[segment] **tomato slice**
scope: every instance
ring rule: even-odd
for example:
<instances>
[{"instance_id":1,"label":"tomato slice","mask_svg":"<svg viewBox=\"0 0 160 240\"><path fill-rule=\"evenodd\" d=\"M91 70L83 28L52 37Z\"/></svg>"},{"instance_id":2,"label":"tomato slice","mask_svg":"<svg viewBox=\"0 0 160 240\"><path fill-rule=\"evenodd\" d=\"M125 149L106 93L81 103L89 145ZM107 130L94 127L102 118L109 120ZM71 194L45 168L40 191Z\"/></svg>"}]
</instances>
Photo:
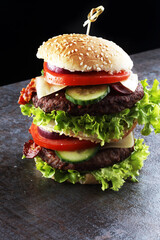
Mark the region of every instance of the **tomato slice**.
<instances>
[{"instance_id":1,"label":"tomato slice","mask_svg":"<svg viewBox=\"0 0 160 240\"><path fill-rule=\"evenodd\" d=\"M96 144L90 141L84 140L80 140L77 138L70 138L70 137L63 139L48 139L40 135L37 129L37 127L33 122L30 128L30 132L32 136L35 143L40 146L49 149L54 150L69 151L73 151L90 148L94 147L98 144Z\"/></svg>"},{"instance_id":2,"label":"tomato slice","mask_svg":"<svg viewBox=\"0 0 160 240\"><path fill-rule=\"evenodd\" d=\"M122 71L118 73L112 74L110 74L104 71L96 72L95 71L91 72L80 72L76 73L74 72L68 73L62 74L64 73L56 73L52 71L47 68L47 62L44 62L44 73L45 79L49 84L58 85L74 86L79 85L95 85L112 83L119 82L128 79L129 75L130 77L130 72Z\"/></svg>"}]
</instances>

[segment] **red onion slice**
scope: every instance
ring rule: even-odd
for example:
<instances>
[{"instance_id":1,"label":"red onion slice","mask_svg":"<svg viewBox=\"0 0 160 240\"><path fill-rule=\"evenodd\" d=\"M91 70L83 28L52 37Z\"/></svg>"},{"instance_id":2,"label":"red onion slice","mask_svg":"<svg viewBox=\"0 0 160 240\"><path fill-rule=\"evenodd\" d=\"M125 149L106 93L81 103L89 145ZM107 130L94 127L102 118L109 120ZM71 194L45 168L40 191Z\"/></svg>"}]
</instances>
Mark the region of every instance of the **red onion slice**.
<instances>
[{"instance_id":1,"label":"red onion slice","mask_svg":"<svg viewBox=\"0 0 160 240\"><path fill-rule=\"evenodd\" d=\"M66 74L67 73L72 73L68 70L66 70L64 69L51 64L48 62L47 63L47 68L51 71L52 71L56 73Z\"/></svg>"},{"instance_id":2,"label":"red onion slice","mask_svg":"<svg viewBox=\"0 0 160 240\"><path fill-rule=\"evenodd\" d=\"M45 130L41 127L37 127L38 133L43 137L50 139L59 140L60 139L64 139L69 138L63 134L61 136L59 133L47 131Z\"/></svg>"},{"instance_id":3,"label":"red onion slice","mask_svg":"<svg viewBox=\"0 0 160 240\"><path fill-rule=\"evenodd\" d=\"M124 94L128 95L134 92L132 92L132 91L125 87L119 82L109 85L116 91L122 94Z\"/></svg>"}]
</instances>

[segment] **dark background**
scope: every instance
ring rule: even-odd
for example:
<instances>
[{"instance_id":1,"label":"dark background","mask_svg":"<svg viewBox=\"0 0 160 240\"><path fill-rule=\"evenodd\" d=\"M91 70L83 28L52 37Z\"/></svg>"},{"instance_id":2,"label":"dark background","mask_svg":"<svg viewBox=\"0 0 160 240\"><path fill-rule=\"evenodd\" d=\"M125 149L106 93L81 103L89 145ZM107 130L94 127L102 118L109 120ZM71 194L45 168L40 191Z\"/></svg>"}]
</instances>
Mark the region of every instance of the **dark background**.
<instances>
[{"instance_id":1,"label":"dark background","mask_svg":"<svg viewBox=\"0 0 160 240\"><path fill-rule=\"evenodd\" d=\"M87 15L91 8L101 5L105 6L105 11L91 27L90 35L96 35L114 41L119 45L129 54L140 52L160 47L160 0L145 1L137 0L132 1L106 0L64 1L53 1L9 1L5 0L0 3L0 10L1 50L0 48L2 61L0 86L2 85L24 80L40 75L43 61L36 58L37 49L42 43L44 41L53 36L65 33L86 33L86 28L83 28L83 22L87 19Z\"/></svg>"}]
</instances>

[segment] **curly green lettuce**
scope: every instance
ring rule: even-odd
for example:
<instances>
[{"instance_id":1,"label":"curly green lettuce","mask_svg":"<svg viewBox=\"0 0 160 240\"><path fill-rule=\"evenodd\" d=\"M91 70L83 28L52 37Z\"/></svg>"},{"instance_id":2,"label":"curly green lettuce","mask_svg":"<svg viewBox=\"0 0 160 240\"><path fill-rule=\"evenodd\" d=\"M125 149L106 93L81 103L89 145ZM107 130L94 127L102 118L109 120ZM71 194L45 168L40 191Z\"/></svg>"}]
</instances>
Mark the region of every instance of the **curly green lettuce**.
<instances>
[{"instance_id":1,"label":"curly green lettuce","mask_svg":"<svg viewBox=\"0 0 160 240\"><path fill-rule=\"evenodd\" d=\"M138 112L138 116L137 121L138 119L138 124L143 125L144 125L144 127L141 132L144 135L148 135L152 132L152 126L155 132L156 133L160 133L160 93L159 84L158 80L154 80L152 88L147 88L148 86L147 79L141 81L144 91L144 96L141 100L136 103L136 107Z\"/></svg>"},{"instance_id":2,"label":"curly green lettuce","mask_svg":"<svg viewBox=\"0 0 160 240\"><path fill-rule=\"evenodd\" d=\"M147 80L142 80L141 83L143 87L144 91L144 97L139 101L130 109L125 109L119 113L100 116L92 116L88 114L81 116L72 116L67 113L63 111L56 111L54 110L50 113L45 113L41 108L35 108L33 104L21 105L21 111L23 115L27 115L29 117L33 116L33 123L37 125L41 125L45 126L51 121L55 121L56 125L54 126L54 130L61 131L68 133L71 131L76 135L80 132L89 135L95 135L101 141L101 145L104 145L105 142L108 142L112 139L121 139L124 134L124 129L130 129L132 126L135 120L137 120L139 124L144 126L141 132L144 135L149 135L154 128L155 133L160 133L160 95L159 82L155 79L152 88L148 88Z\"/></svg>"},{"instance_id":3,"label":"curly green lettuce","mask_svg":"<svg viewBox=\"0 0 160 240\"><path fill-rule=\"evenodd\" d=\"M74 184L78 182L82 182L85 181L85 177L86 173L88 173L92 174L101 185L102 190L111 189L115 191L118 191L129 177L131 181L136 182L138 181L136 177L139 175L139 170L143 167L143 163L146 159L149 154L148 147L148 146L143 143L143 139L135 139L135 148L134 150L128 158L121 162L113 165L113 166L108 167L97 170L86 172L81 172L74 170L69 170L65 171L57 169L54 168L47 164L46 162L42 161L40 157L35 157L37 171L38 170L41 172L44 177L49 178L54 178L54 180L60 183L67 181L68 181Z\"/></svg>"}]
</instances>

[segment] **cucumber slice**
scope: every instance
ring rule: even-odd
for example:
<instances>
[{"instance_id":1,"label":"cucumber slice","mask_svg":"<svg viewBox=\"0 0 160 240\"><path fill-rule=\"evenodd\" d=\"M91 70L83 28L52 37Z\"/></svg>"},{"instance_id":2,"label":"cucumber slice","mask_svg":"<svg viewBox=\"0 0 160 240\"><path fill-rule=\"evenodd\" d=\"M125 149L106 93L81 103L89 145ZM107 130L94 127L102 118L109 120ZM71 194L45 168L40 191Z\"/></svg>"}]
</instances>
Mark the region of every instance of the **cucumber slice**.
<instances>
[{"instance_id":1,"label":"cucumber slice","mask_svg":"<svg viewBox=\"0 0 160 240\"><path fill-rule=\"evenodd\" d=\"M104 98L110 91L110 87L107 85L94 85L92 86L87 86L69 87L67 88L65 93L66 99L67 99L71 102L75 104L81 105L85 105L92 104L98 102Z\"/></svg>"},{"instance_id":2,"label":"cucumber slice","mask_svg":"<svg viewBox=\"0 0 160 240\"><path fill-rule=\"evenodd\" d=\"M55 151L55 152L60 159L65 162L74 163L72 164L78 163L89 160L92 157L96 154L99 149L99 145L98 147L91 148L83 150L71 151Z\"/></svg>"}]
</instances>

